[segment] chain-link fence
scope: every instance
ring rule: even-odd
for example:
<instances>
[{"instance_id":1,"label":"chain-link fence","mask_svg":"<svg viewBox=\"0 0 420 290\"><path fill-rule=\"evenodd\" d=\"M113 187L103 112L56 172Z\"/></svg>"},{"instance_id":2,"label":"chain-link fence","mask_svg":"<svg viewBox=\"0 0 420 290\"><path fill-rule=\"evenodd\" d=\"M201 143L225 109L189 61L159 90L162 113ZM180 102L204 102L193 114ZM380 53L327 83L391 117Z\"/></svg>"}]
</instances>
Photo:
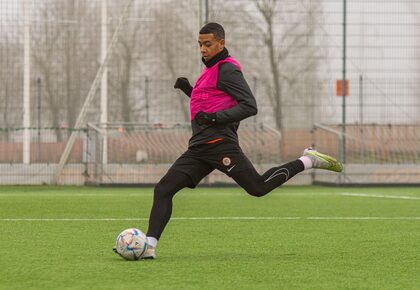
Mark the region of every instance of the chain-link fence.
<instances>
[{"instance_id":1,"label":"chain-link fence","mask_svg":"<svg viewBox=\"0 0 420 290\"><path fill-rule=\"evenodd\" d=\"M191 135L190 125L186 123L182 124L142 124L116 123L114 124L107 124L105 129L93 124L88 125L89 146L86 146L89 158L87 159L88 167L86 178L86 183L101 184L152 184L158 182L172 164L186 149L186 145ZM280 145L281 137L276 130L261 123L242 125L238 132L243 151L258 169L265 170L281 162L281 150ZM228 183L232 181L220 172L215 172L203 181L208 184L217 183Z\"/></svg>"},{"instance_id":2,"label":"chain-link fence","mask_svg":"<svg viewBox=\"0 0 420 290\"><path fill-rule=\"evenodd\" d=\"M67 164L73 164L72 153L88 138L84 130L89 122L96 124L123 123L148 124L158 123L165 124L189 122L188 98L172 88L175 79L180 76L188 77L193 84L203 68L197 44L198 29L207 21L220 22L226 30L226 45L229 51L242 65L244 74L257 99L259 114L244 122L250 124L261 123L275 129L282 137L279 142L278 161L283 162L298 157L303 148L314 143L322 148L324 134L310 135L317 124L315 132L336 130L335 141L342 146L331 153L346 159L347 167L361 163L356 151L368 149L351 143L354 138L365 138L378 144L378 152L385 152L390 145L393 152L410 152L415 162L406 162L404 158L389 158L402 166L409 165L411 180L420 182L418 161L420 144L418 131L410 129L420 125L420 3L415 0L378 0L368 1L320 0L231 0L159 0L151 1L126 0L120 1L106 0L0 0L0 126L1 162L0 183L20 183L27 176L36 176L39 164L47 164L52 168L62 161L65 166L60 174L65 183L80 183L85 177L65 178ZM389 138L397 138L409 130L410 142L381 143L373 128L390 126L394 128ZM344 38L346 58L345 72L348 83L348 96L343 99L338 81L343 78ZM363 157L363 166L384 163L380 153ZM72 133L77 137L68 152L66 145ZM81 161L81 174L86 171ZM52 176L59 166L49 171ZM259 144L254 151L263 151ZM67 150L69 156L61 158ZM364 175L372 174L370 168Z\"/></svg>"}]
</instances>

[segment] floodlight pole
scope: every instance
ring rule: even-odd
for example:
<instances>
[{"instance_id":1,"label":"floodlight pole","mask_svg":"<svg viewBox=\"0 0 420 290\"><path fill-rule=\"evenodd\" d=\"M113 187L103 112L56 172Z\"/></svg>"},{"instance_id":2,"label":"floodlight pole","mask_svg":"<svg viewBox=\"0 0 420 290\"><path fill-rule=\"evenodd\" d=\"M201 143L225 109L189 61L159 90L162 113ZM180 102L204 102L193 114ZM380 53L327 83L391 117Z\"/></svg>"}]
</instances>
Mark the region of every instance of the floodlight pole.
<instances>
[{"instance_id":1,"label":"floodlight pole","mask_svg":"<svg viewBox=\"0 0 420 290\"><path fill-rule=\"evenodd\" d=\"M346 131L346 87L347 89L346 82L346 56L347 50L346 52L347 24L347 0L343 0L343 57L342 61L343 65L342 78L342 134L340 158L342 163L346 163L346 139L345 135Z\"/></svg>"},{"instance_id":2,"label":"floodlight pole","mask_svg":"<svg viewBox=\"0 0 420 290\"><path fill-rule=\"evenodd\" d=\"M205 24L207 24L209 19L208 20L209 16L209 0L205 0Z\"/></svg>"},{"instance_id":3,"label":"floodlight pole","mask_svg":"<svg viewBox=\"0 0 420 290\"><path fill-rule=\"evenodd\" d=\"M108 101L107 103L108 71L107 64L105 61L107 53L107 0L103 0L101 10L101 62L104 63L104 69L101 81L101 112L100 119L101 127L106 134L102 136L103 140L102 145L103 143L102 149L101 147L102 153L102 164L107 164L107 149L108 145L107 140L106 128L108 120Z\"/></svg>"},{"instance_id":4,"label":"floodlight pole","mask_svg":"<svg viewBox=\"0 0 420 290\"><path fill-rule=\"evenodd\" d=\"M23 71L23 125L24 129L23 134L23 164L30 164L30 125L30 24L30 0L25 0L22 2L23 6L24 30L24 40Z\"/></svg>"}]
</instances>

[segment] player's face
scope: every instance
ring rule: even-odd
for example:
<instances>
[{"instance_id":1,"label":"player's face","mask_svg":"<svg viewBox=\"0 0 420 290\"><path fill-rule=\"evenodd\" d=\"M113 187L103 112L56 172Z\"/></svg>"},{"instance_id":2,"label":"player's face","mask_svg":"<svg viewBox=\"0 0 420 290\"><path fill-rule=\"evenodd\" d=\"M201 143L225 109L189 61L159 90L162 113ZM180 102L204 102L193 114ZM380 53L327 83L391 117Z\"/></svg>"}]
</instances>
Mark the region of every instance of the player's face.
<instances>
[{"instance_id":1,"label":"player's face","mask_svg":"<svg viewBox=\"0 0 420 290\"><path fill-rule=\"evenodd\" d=\"M199 43L200 51L202 56L206 62L213 58L214 56L223 50L225 42L224 39L216 40L216 39L212 33L208 34L199 34L198 45Z\"/></svg>"}]
</instances>

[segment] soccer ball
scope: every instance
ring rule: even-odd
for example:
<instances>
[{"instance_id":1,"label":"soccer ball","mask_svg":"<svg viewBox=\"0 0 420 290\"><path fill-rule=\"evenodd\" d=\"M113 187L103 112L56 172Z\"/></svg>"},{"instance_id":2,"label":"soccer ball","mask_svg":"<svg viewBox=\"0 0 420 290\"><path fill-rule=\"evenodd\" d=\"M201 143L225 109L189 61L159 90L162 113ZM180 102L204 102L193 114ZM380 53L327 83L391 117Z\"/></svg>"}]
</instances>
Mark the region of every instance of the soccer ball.
<instances>
[{"instance_id":1,"label":"soccer ball","mask_svg":"<svg viewBox=\"0 0 420 290\"><path fill-rule=\"evenodd\" d=\"M120 233L117 238L114 250L117 253L123 258L127 260L137 260L141 258L144 253L147 249L148 245L146 236L141 230L134 228L129 228Z\"/></svg>"}]
</instances>

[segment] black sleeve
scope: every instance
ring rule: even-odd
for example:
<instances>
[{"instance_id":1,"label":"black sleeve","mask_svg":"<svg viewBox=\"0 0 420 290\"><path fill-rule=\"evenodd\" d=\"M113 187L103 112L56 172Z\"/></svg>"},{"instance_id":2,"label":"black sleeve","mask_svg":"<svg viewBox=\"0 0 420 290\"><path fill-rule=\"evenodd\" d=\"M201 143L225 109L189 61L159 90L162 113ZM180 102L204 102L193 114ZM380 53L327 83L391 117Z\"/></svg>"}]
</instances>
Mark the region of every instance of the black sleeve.
<instances>
[{"instance_id":1,"label":"black sleeve","mask_svg":"<svg viewBox=\"0 0 420 290\"><path fill-rule=\"evenodd\" d=\"M192 93L193 87L188 87L190 88L188 88L183 92L190 98Z\"/></svg>"},{"instance_id":2,"label":"black sleeve","mask_svg":"<svg viewBox=\"0 0 420 290\"><path fill-rule=\"evenodd\" d=\"M223 124L223 123L238 122L257 113L257 107L255 98L252 93L241 71L233 63L224 63L219 66L219 70L217 84L217 88L225 92L238 101L238 105L226 110L218 111L216 114L216 122Z\"/></svg>"},{"instance_id":3,"label":"black sleeve","mask_svg":"<svg viewBox=\"0 0 420 290\"><path fill-rule=\"evenodd\" d=\"M183 87L179 89L182 91L190 98L192 93L193 87L189 86L190 87L185 86L187 87Z\"/></svg>"}]
</instances>

